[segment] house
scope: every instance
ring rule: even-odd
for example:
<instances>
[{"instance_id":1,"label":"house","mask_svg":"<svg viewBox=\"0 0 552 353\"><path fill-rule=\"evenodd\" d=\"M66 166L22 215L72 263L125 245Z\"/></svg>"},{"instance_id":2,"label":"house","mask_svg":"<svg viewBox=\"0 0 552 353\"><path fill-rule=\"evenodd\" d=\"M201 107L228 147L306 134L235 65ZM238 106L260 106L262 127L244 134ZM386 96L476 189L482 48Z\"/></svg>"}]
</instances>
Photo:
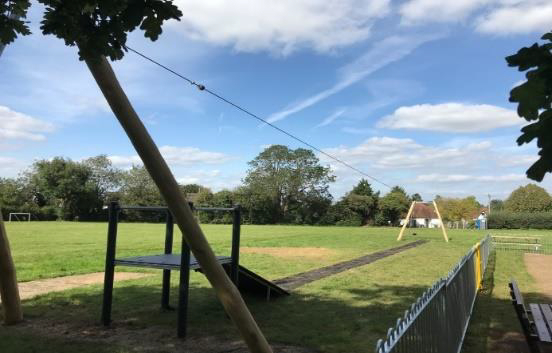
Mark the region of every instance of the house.
<instances>
[{"instance_id":1,"label":"house","mask_svg":"<svg viewBox=\"0 0 552 353\"><path fill-rule=\"evenodd\" d=\"M432 204L424 203L420 202L416 202L412 211L409 222L408 226L414 228L437 228L441 226L441 223L434 208ZM400 222L401 225L403 225L405 221L406 215L404 217Z\"/></svg>"},{"instance_id":2,"label":"house","mask_svg":"<svg viewBox=\"0 0 552 353\"><path fill-rule=\"evenodd\" d=\"M470 215L470 219L474 221L480 219L486 219L487 215L489 214L488 209L487 207L482 207L477 210L471 213Z\"/></svg>"}]
</instances>

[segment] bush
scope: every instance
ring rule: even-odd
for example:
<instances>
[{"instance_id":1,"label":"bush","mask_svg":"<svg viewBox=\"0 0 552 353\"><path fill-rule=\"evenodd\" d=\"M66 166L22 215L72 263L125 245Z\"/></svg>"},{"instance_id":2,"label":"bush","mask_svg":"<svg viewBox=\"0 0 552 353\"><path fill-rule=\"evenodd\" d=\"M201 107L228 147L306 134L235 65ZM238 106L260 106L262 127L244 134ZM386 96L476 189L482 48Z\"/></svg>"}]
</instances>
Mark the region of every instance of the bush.
<instances>
[{"instance_id":1,"label":"bush","mask_svg":"<svg viewBox=\"0 0 552 353\"><path fill-rule=\"evenodd\" d=\"M335 224L337 226L345 226L358 227L362 225L362 221L361 217L351 217L349 218L337 221Z\"/></svg>"},{"instance_id":2,"label":"bush","mask_svg":"<svg viewBox=\"0 0 552 353\"><path fill-rule=\"evenodd\" d=\"M488 216L488 228L493 229L552 229L552 212L520 212L503 211L499 212L494 212Z\"/></svg>"}]
</instances>

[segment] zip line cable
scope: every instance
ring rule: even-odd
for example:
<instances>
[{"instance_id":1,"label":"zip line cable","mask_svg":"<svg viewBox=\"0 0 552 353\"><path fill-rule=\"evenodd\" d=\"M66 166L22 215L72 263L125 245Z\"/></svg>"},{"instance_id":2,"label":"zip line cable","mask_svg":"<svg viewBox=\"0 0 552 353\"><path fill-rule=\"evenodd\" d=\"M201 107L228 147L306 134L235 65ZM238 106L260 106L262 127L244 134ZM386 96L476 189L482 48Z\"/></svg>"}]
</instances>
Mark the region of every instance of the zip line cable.
<instances>
[{"instance_id":1,"label":"zip line cable","mask_svg":"<svg viewBox=\"0 0 552 353\"><path fill-rule=\"evenodd\" d=\"M247 115L263 123L299 142L324 155L329 158L370 179L391 189L392 187L386 183L370 175L342 160L326 152L304 140L256 115L248 110L210 90L203 85L198 83L162 64L140 52L126 45L123 47L132 52L182 79L186 81L190 84L196 86L200 91L204 91L221 100L246 114Z\"/></svg>"}]
</instances>

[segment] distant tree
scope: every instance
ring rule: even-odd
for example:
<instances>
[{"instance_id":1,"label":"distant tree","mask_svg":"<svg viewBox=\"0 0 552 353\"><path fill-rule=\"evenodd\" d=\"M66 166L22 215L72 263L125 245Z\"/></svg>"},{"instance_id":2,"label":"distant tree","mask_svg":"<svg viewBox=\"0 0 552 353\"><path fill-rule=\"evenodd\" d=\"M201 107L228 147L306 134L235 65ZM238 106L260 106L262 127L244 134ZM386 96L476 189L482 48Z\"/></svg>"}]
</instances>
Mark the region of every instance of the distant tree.
<instances>
[{"instance_id":1,"label":"distant tree","mask_svg":"<svg viewBox=\"0 0 552 353\"><path fill-rule=\"evenodd\" d=\"M186 194L199 193L201 189L206 189L205 187L198 184L192 183L193 184L189 184L181 185L181 190Z\"/></svg>"},{"instance_id":2,"label":"distant tree","mask_svg":"<svg viewBox=\"0 0 552 353\"><path fill-rule=\"evenodd\" d=\"M510 102L518 103L517 114L530 123L521 129L522 134L517 140L518 146L536 139L540 157L526 172L528 177L537 181L542 181L546 173L552 171L552 130L551 126L552 114L552 31L543 35L541 39L546 42L542 44L535 43L530 47L521 48L516 54L506 57L507 64L512 67L517 67L519 71L527 71L525 82L513 88L510 93Z\"/></svg>"},{"instance_id":3,"label":"distant tree","mask_svg":"<svg viewBox=\"0 0 552 353\"><path fill-rule=\"evenodd\" d=\"M274 223L273 202L270 195L262 192L249 186L241 185L235 191L236 203L239 203L243 207L242 214L245 222L253 224L263 224Z\"/></svg>"},{"instance_id":4,"label":"distant tree","mask_svg":"<svg viewBox=\"0 0 552 353\"><path fill-rule=\"evenodd\" d=\"M24 212L25 206L32 203L32 196L27 186L22 179L6 178L0 178L0 206L4 212L5 216L11 212Z\"/></svg>"},{"instance_id":5,"label":"distant tree","mask_svg":"<svg viewBox=\"0 0 552 353\"><path fill-rule=\"evenodd\" d=\"M354 186L350 193L363 196L372 196L374 193L372 188L370 184L367 180L363 178Z\"/></svg>"},{"instance_id":6,"label":"distant tree","mask_svg":"<svg viewBox=\"0 0 552 353\"><path fill-rule=\"evenodd\" d=\"M37 161L33 164L30 178L30 182L37 196L44 199L47 204L54 205L60 209L61 217L66 220L95 218L101 211L103 202L99 196L100 194L98 187L93 179L93 174L91 169L85 165L60 157L56 157L51 160L41 160Z\"/></svg>"},{"instance_id":7,"label":"distant tree","mask_svg":"<svg viewBox=\"0 0 552 353\"><path fill-rule=\"evenodd\" d=\"M134 166L124 174L122 178L123 182L121 190L121 202L127 205L149 206L160 205L165 205L165 202L160 193L156 185L153 181L145 167L141 166Z\"/></svg>"},{"instance_id":8,"label":"distant tree","mask_svg":"<svg viewBox=\"0 0 552 353\"><path fill-rule=\"evenodd\" d=\"M491 212L496 211L502 211L504 208L504 200L494 199L490 201L490 208Z\"/></svg>"},{"instance_id":9,"label":"distant tree","mask_svg":"<svg viewBox=\"0 0 552 353\"><path fill-rule=\"evenodd\" d=\"M97 196L106 204L110 201L109 198L110 193L114 193L120 189L122 185L124 172L113 166L111 160L105 155L98 155L98 156L89 158L82 161L82 164L91 170L91 181L96 184L99 195Z\"/></svg>"},{"instance_id":10,"label":"distant tree","mask_svg":"<svg viewBox=\"0 0 552 353\"><path fill-rule=\"evenodd\" d=\"M415 201L419 202L423 201L423 200L420 194L416 193L412 194L414 195L411 195L410 199L413 201Z\"/></svg>"},{"instance_id":11,"label":"distant tree","mask_svg":"<svg viewBox=\"0 0 552 353\"><path fill-rule=\"evenodd\" d=\"M248 163L250 167L244 180L245 186L250 189L252 194L258 194L254 197L259 200L266 200L270 202L269 206L273 223L292 221L297 215L289 212L297 208L296 205L305 205L312 198L323 198L332 200L328 190L329 184L335 180L328 167L321 166L318 159L311 150L299 148L294 150L282 145L272 145L263 151L253 160Z\"/></svg>"},{"instance_id":12,"label":"distant tree","mask_svg":"<svg viewBox=\"0 0 552 353\"><path fill-rule=\"evenodd\" d=\"M361 179L358 184L335 205L333 212L336 218L336 222L345 225L360 225L373 224L378 208L379 192L374 193L368 181L364 179Z\"/></svg>"},{"instance_id":13,"label":"distant tree","mask_svg":"<svg viewBox=\"0 0 552 353\"><path fill-rule=\"evenodd\" d=\"M408 210L411 203L404 189L398 186L396 186L391 189L391 191L382 197L379 201L379 207L381 215L377 217L380 218L378 222L384 224L389 223L393 225L397 225L399 223L400 217L404 215Z\"/></svg>"},{"instance_id":14,"label":"distant tree","mask_svg":"<svg viewBox=\"0 0 552 353\"><path fill-rule=\"evenodd\" d=\"M504 209L509 211L520 212L537 212L550 210L552 205L552 198L545 189L534 184L528 184L528 185L520 187L512 192L508 198L504 201Z\"/></svg>"},{"instance_id":15,"label":"distant tree","mask_svg":"<svg viewBox=\"0 0 552 353\"><path fill-rule=\"evenodd\" d=\"M459 198L448 198L442 197L436 198L436 202L438 206L441 215L444 221L459 221L463 219L468 220L478 213L481 206L476 200L475 196L470 196L461 199Z\"/></svg>"}]
</instances>

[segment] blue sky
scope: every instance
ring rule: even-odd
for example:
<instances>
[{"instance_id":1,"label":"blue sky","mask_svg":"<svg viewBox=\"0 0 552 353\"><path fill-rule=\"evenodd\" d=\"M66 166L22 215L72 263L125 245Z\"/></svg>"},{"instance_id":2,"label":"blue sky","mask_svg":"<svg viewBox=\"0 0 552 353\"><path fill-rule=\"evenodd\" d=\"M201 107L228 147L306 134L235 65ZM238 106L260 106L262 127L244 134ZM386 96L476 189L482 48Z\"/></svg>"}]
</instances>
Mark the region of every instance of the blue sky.
<instances>
[{"instance_id":1,"label":"blue sky","mask_svg":"<svg viewBox=\"0 0 552 353\"><path fill-rule=\"evenodd\" d=\"M175 0L184 14L182 21L168 23L159 41L151 43L137 31L130 36L128 44L248 109L386 183L403 186L410 193L418 192L428 201L437 194L452 197L474 195L485 202L489 193L494 198L505 198L516 187L528 183L524 172L536 158L537 148L533 145L518 147L515 142L523 123L508 100L509 90L524 79L522 74L507 66L503 58L532 43L549 29L552 5L545 0L457 0L453 2L436 0L359 0L205 1ZM40 7L34 3L29 18L34 35L19 39L5 49L0 61L0 176L13 177L37 160L61 155L75 160L106 153L121 169L140 162L84 64L77 59L76 49L66 47L60 39L39 34ZM271 143L302 147L298 143L219 101L129 52L124 59L113 64L119 79L179 181L199 183L218 190L237 186L247 171L247 163ZM338 199L363 176L320 156L322 162L331 166L338 179L330 190ZM374 182L374 188L387 193L387 187ZM550 176L541 185L551 191Z\"/></svg>"}]
</instances>

